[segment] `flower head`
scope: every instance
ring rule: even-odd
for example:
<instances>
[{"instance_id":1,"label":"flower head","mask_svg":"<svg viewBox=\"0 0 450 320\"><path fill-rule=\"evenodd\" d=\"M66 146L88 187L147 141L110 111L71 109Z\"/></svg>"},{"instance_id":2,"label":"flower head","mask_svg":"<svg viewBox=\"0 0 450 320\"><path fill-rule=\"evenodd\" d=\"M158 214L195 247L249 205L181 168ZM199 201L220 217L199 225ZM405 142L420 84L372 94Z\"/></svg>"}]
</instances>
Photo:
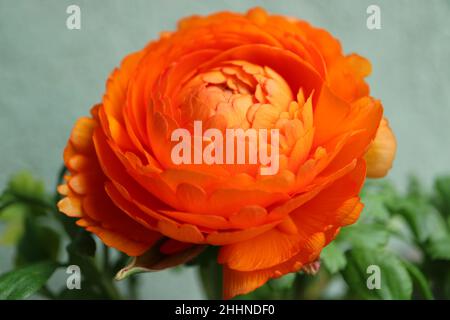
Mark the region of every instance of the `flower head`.
<instances>
[{"instance_id":1,"label":"flower head","mask_svg":"<svg viewBox=\"0 0 450 320\"><path fill-rule=\"evenodd\" d=\"M297 271L316 260L324 246L333 240L341 227L355 222L363 207L358 195L367 173L374 177L384 176L391 166L395 152L395 140L383 115L382 103L369 95L369 87L364 79L371 71L370 62L357 54L344 55L339 42L324 30L315 28L304 21L269 14L256 7L245 14L222 12L208 16L183 19L175 32L167 32L138 52L128 55L108 79L103 101L91 109L91 117L80 118L75 125L64 153L64 161L70 173L58 191L65 196L59 203L60 210L69 216L78 218L77 224L98 235L103 242L131 256L138 256L152 248L167 256L180 254L193 247L209 245L220 246L218 261L224 269L224 296L228 298L251 291L273 278ZM227 129L277 130L279 140L257 138L257 151L264 149L278 162L277 171L269 175L262 174L260 169L268 166L269 162L250 158L255 145L246 144L244 161L174 161L173 155L179 141L173 141L172 132L183 128L192 135L185 150L194 160L199 151L195 149L195 122L201 122L203 132L213 128L226 135ZM219 149L211 148L217 139L200 139L201 153L209 146L215 157ZM236 160L239 156L237 151L227 159ZM223 159L237 149L224 151Z\"/></svg>"}]
</instances>

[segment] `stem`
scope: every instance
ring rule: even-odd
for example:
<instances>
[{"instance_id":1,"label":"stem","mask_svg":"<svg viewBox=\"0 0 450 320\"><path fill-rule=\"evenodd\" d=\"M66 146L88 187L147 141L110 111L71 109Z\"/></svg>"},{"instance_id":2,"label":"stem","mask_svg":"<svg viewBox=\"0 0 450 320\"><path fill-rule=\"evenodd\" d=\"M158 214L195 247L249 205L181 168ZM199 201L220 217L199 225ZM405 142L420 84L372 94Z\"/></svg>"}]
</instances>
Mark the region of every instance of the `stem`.
<instances>
[{"instance_id":1,"label":"stem","mask_svg":"<svg viewBox=\"0 0 450 320\"><path fill-rule=\"evenodd\" d=\"M212 299L217 300L222 299L222 270L221 266L214 262L210 262L199 266L198 268L199 274L204 291L208 299Z\"/></svg>"},{"instance_id":2,"label":"stem","mask_svg":"<svg viewBox=\"0 0 450 320\"><path fill-rule=\"evenodd\" d=\"M293 299L310 300L315 300L320 299L322 293L328 283L329 277L326 273L321 271L315 275L307 275L303 273L297 273L294 282Z\"/></svg>"},{"instance_id":3,"label":"stem","mask_svg":"<svg viewBox=\"0 0 450 320\"><path fill-rule=\"evenodd\" d=\"M9 201L5 203L0 206L0 212L2 211L11 205L15 204L17 202L15 201Z\"/></svg>"},{"instance_id":4,"label":"stem","mask_svg":"<svg viewBox=\"0 0 450 320\"><path fill-rule=\"evenodd\" d=\"M53 211L54 209L52 205L52 204L39 200L26 197L19 195L13 194L16 198L16 200L12 200L5 203L0 206L0 211L1 211L7 208L8 206L13 205L17 203L25 203L29 205L32 205L40 207L43 209Z\"/></svg>"},{"instance_id":5,"label":"stem","mask_svg":"<svg viewBox=\"0 0 450 320\"><path fill-rule=\"evenodd\" d=\"M109 265L110 256L109 247L105 245L103 245L103 271L104 269L105 273L110 274L111 272Z\"/></svg>"},{"instance_id":6,"label":"stem","mask_svg":"<svg viewBox=\"0 0 450 320\"><path fill-rule=\"evenodd\" d=\"M56 187L61 184L67 171L67 167L66 169L65 165L62 165L62 166L59 171L58 173Z\"/></svg>"},{"instance_id":7,"label":"stem","mask_svg":"<svg viewBox=\"0 0 450 320\"><path fill-rule=\"evenodd\" d=\"M89 277L89 281L96 284L99 288L102 294L106 299L117 300L121 300L122 298L120 293L115 285L113 281L112 275L99 267L99 263L92 257L84 258L84 263L88 265L84 266L89 270L87 277Z\"/></svg>"},{"instance_id":8,"label":"stem","mask_svg":"<svg viewBox=\"0 0 450 320\"><path fill-rule=\"evenodd\" d=\"M40 293L47 298L52 300L57 299L56 295L53 293L51 291L47 286L45 286L40 289Z\"/></svg>"},{"instance_id":9,"label":"stem","mask_svg":"<svg viewBox=\"0 0 450 320\"><path fill-rule=\"evenodd\" d=\"M107 297L113 300L122 300L122 298L117 288L113 282L112 283L112 278L111 278L107 276L103 273L104 274L100 274L100 281L99 283L102 289L102 290Z\"/></svg>"},{"instance_id":10,"label":"stem","mask_svg":"<svg viewBox=\"0 0 450 320\"><path fill-rule=\"evenodd\" d=\"M137 291L137 278L135 277L129 277L128 280L128 290L130 299L134 300L137 299L138 296Z\"/></svg>"}]
</instances>

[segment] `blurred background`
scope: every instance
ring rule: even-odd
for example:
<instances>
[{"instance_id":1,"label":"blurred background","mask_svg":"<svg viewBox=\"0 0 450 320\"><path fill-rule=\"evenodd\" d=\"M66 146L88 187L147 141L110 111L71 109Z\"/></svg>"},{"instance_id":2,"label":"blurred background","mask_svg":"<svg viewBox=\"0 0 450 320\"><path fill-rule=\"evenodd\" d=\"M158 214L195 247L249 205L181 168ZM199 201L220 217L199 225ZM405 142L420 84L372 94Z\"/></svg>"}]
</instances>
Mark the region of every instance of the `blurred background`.
<instances>
[{"instance_id":1,"label":"blurred background","mask_svg":"<svg viewBox=\"0 0 450 320\"><path fill-rule=\"evenodd\" d=\"M0 191L14 172L26 169L44 180L49 189L55 184L57 172L62 163L62 152L73 124L78 117L88 114L90 107L101 100L108 75L126 54L140 49L149 41L157 38L161 31L174 29L179 18L194 14L207 14L219 10L244 11L256 5L266 8L269 12L297 17L329 31L340 40L346 53L356 52L372 61L373 72L369 79L372 95L382 100L387 115L398 140L397 157L389 177L399 189L404 187L409 175L414 174L427 185L437 175L450 172L450 71L448 61L450 57L450 0L370 0L282 0L278 1L226 0L200 0L194 1L172 0L157 1L143 0L124 1L116 0L77 1L57 0L0 0ZM169 271L139 275L140 297L150 299L198 299L203 298L194 270L187 268L180 271ZM81 8L81 30L68 30L66 26L66 8L73 3ZM370 30L366 28L367 8L371 3L381 7L381 30ZM11 267L12 249L0 245L0 274ZM56 279L62 275L54 274Z\"/></svg>"}]
</instances>

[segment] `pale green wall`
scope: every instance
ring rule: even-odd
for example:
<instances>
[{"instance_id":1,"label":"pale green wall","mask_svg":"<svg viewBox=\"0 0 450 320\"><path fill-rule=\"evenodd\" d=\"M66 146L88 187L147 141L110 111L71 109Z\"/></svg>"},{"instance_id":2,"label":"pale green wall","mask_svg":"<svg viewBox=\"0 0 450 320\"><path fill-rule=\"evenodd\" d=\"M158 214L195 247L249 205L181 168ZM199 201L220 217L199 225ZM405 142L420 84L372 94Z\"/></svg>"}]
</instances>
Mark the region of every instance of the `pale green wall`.
<instances>
[{"instance_id":1,"label":"pale green wall","mask_svg":"<svg viewBox=\"0 0 450 320\"><path fill-rule=\"evenodd\" d=\"M108 74L124 55L140 48L149 40L155 38L160 31L173 29L178 18L192 14L202 14L225 9L242 11L257 4L265 7L270 11L299 17L326 28L341 39L346 52L355 51L369 58L373 64L373 74L369 79L373 95L381 99L398 139L399 146L397 160L390 176L398 185L403 185L407 175L412 172L429 182L436 174L450 172L450 104L450 25L450 0L395 0L383 1L347 0L343 1L323 0L248 1L240 0L207 1L93 0L88 1L44 0L0 0L0 189L9 175L18 169L29 169L53 186L56 171L61 164L61 153L74 120L88 113L90 106L100 100ZM201 296L193 273L164 273L144 277L146 298L197 298ZM82 13L82 28L79 32L66 30L66 7L71 4L80 5ZM381 8L382 30L371 31L366 28L366 9L369 4L378 4ZM8 267L8 251L0 247L0 271Z\"/></svg>"}]
</instances>

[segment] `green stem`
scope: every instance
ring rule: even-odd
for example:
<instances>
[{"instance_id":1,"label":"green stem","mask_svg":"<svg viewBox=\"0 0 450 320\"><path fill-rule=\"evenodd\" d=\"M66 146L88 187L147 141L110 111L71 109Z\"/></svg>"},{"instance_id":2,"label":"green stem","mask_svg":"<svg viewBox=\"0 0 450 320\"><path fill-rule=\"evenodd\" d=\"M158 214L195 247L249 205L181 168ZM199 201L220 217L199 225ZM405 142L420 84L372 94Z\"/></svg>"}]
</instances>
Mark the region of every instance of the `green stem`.
<instances>
[{"instance_id":1,"label":"green stem","mask_svg":"<svg viewBox=\"0 0 450 320\"><path fill-rule=\"evenodd\" d=\"M29 205L32 205L40 207L43 209L53 211L53 207L51 204L41 200L35 199L30 198L19 195L13 194L16 198L16 200L12 200L5 203L0 206L0 211L4 210L5 209L9 206L13 205L17 203L25 203Z\"/></svg>"},{"instance_id":2,"label":"green stem","mask_svg":"<svg viewBox=\"0 0 450 320\"><path fill-rule=\"evenodd\" d=\"M202 285L205 293L208 299L212 299L217 300L222 299L222 270L221 266L214 261L209 262L199 266L198 270Z\"/></svg>"},{"instance_id":3,"label":"green stem","mask_svg":"<svg viewBox=\"0 0 450 320\"><path fill-rule=\"evenodd\" d=\"M111 272L109 264L110 258L109 246L103 245L103 271L104 269L105 273L110 274Z\"/></svg>"},{"instance_id":4,"label":"green stem","mask_svg":"<svg viewBox=\"0 0 450 320\"><path fill-rule=\"evenodd\" d=\"M100 279L99 283L102 289L102 290L107 297L113 300L122 300L122 297L120 293L115 285L112 281L112 278L107 276L106 274L100 274Z\"/></svg>"},{"instance_id":5,"label":"green stem","mask_svg":"<svg viewBox=\"0 0 450 320\"><path fill-rule=\"evenodd\" d=\"M404 260L403 259L403 263L407 269L421 293L423 297L427 300L432 300L434 299L433 294L430 289L428 283L428 281L417 267L413 264L408 261Z\"/></svg>"},{"instance_id":6,"label":"green stem","mask_svg":"<svg viewBox=\"0 0 450 320\"><path fill-rule=\"evenodd\" d=\"M1 212L5 209L11 205L16 204L14 203L18 203L15 201L9 201L5 203L0 206L0 212Z\"/></svg>"},{"instance_id":7,"label":"green stem","mask_svg":"<svg viewBox=\"0 0 450 320\"><path fill-rule=\"evenodd\" d=\"M329 280L329 276L325 272L321 271L315 275L307 275L303 273L297 273L294 282L293 299L308 300L316 300L321 298L321 294L327 285Z\"/></svg>"},{"instance_id":8,"label":"green stem","mask_svg":"<svg viewBox=\"0 0 450 320\"><path fill-rule=\"evenodd\" d=\"M130 299L134 300L138 298L137 287L137 278L135 277L130 277L126 280L128 280L128 290Z\"/></svg>"}]
</instances>

